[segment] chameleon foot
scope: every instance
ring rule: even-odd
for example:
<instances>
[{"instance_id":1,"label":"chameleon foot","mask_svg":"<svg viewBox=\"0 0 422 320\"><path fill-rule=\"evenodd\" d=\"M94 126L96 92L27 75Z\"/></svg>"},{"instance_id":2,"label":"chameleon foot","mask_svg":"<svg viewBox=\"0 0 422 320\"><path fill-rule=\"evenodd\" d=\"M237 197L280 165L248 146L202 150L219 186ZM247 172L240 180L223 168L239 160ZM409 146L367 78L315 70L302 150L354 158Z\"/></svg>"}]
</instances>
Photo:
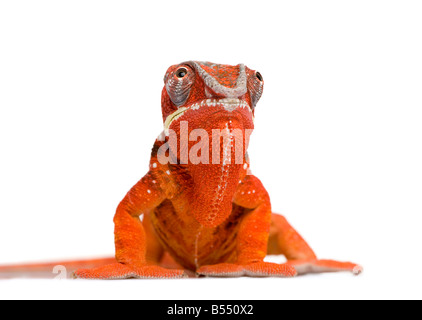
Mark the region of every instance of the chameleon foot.
<instances>
[{"instance_id":1,"label":"chameleon foot","mask_svg":"<svg viewBox=\"0 0 422 320\"><path fill-rule=\"evenodd\" d=\"M196 271L198 275L206 276L211 277L240 277L244 276L253 277L293 277L297 275L295 268L288 264L280 264L261 262L256 263L248 264L247 265L229 264L229 263L205 266Z\"/></svg>"},{"instance_id":2,"label":"chameleon foot","mask_svg":"<svg viewBox=\"0 0 422 320\"><path fill-rule=\"evenodd\" d=\"M99 268L91 269L81 269L74 272L74 278L85 279L113 280L124 279L162 279L166 278L169 279L182 278L186 276L183 270L171 270L167 269L154 265L147 265L134 268L129 267L125 265L118 263L107 265Z\"/></svg>"},{"instance_id":3,"label":"chameleon foot","mask_svg":"<svg viewBox=\"0 0 422 320\"><path fill-rule=\"evenodd\" d=\"M363 271L363 267L353 263L347 262L342 262L331 260L292 260L287 263L294 267L297 271L299 275L309 273L334 272L348 271L353 273L355 275L360 275Z\"/></svg>"}]
</instances>

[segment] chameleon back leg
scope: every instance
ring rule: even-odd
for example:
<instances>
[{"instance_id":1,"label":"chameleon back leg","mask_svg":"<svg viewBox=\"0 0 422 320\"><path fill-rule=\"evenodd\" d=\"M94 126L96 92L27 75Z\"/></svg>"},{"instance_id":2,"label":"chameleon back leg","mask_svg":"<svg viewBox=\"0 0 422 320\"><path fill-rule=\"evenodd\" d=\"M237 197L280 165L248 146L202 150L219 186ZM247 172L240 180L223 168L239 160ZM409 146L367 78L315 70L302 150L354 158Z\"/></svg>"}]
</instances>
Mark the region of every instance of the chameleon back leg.
<instances>
[{"instance_id":1,"label":"chameleon back leg","mask_svg":"<svg viewBox=\"0 0 422 320\"><path fill-rule=\"evenodd\" d=\"M318 259L315 253L302 237L288 222L283 216L276 214L272 214L272 218L270 236L268 246L268 255L284 255L287 259L289 264L293 266L299 274L330 272L336 272L347 271L352 272L357 275L363 271L362 267L356 264L348 262L342 262L331 260L322 260Z\"/></svg>"}]
</instances>

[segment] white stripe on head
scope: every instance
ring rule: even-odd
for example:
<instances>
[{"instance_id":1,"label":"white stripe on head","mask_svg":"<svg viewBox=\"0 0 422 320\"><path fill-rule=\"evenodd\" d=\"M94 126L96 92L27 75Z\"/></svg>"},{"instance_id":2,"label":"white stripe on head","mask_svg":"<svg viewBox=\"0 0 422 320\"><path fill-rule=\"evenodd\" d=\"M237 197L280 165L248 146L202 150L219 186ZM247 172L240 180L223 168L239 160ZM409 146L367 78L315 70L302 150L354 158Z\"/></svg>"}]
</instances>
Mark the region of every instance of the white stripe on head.
<instances>
[{"instance_id":1,"label":"white stripe on head","mask_svg":"<svg viewBox=\"0 0 422 320\"><path fill-rule=\"evenodd\" d=\"M204 81L206 85L216 93L228 98L237 98L243 96L247 91L247 81L246 68L244 64L238 64L239 70L239 75L237 80L236 87L232 88L229 88L220 84L220 83L200 66L201 62L190 61L186 64L191 64L197 71L198 73ZM206 64L205 62L201 64Z\"/></svg>"}]
</instances>

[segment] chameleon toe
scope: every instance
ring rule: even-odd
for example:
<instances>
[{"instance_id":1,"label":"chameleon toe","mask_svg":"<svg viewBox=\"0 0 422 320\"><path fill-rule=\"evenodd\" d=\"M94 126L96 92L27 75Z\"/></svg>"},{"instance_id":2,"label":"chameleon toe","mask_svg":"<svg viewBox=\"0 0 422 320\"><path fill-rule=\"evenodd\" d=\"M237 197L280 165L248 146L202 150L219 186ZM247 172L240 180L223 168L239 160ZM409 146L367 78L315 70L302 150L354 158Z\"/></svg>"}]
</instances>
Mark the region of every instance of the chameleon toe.
<instances>
[{"instance_id":1,"label":"chameleon toe","mask_svg":"<svg viewBox=\"0 0 422 320\"><path fill-rule=\"evenodd\" d=\"M208 266L201 267L196 273L203 276L212 277L240 277L244 276L253 277L293 277L297 275L297 273L294 267L288 264L279 264L263 262L259 262L255 263L243 265L235 264L220 264Z\"/></svg>"},{"instance_id":2,"label":"chameleon toe","mask_svg":"<svg viewBox=\"0 0 422 320\"><path fill-rule=\"evenodd\" d=\"M136 277L136 273L131 269L123 264L116 263L93 269L81 269L77 270L73 273L73 277L77 279L88 279L95 280L93 279L104 280L109 280L128 279Z\"/></svg>"},{"instance_id":3,"label":"chameleon toe","mask_svg":"<svg viewBox=\"0 0 422 320\"><path fill-rule=\"evenodd\" d=\"M99 268L91 269L82 269L78 270L73 273L73 277L77 279L88 279L109 280L132 279L174 279L181 278L185 277L185 272L181 270L166 269L158 266L152 265L143 266L135 268L131 268L125 265L118 263L107 265Z\"/></svg>"}]
</instances>

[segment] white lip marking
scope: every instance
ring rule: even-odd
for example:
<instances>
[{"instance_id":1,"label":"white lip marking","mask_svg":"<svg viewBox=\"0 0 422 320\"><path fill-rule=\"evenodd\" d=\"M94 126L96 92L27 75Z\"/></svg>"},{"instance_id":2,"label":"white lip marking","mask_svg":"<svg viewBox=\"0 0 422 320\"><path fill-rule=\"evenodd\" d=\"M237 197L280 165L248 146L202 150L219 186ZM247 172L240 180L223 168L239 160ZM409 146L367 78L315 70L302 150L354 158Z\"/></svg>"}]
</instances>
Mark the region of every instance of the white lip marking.
<instances>
[{"instance_id":1,"label":"white lip marking","mask_svg":"<svg viewBox=\"0 0 422 320\"><path fill-rule=\"evenodd\" d=\"M175 112L168 116L164 124L164 131L166 136L170 135L169 134L168 130L172 122L174 121L183 115L183 113L189 108L183 107L182 107L175 111Z\"/></svg>"},{"instance_id":2,"label":"white lip marking","mask_svg":"<svg viewBox=\"0 0 422 320\"><path fill-rule=\"evenodd\" d=\"M234 98L225 98L223 99L208 99L192 105L189 107L182 107L175 111L175 112L168 116L164 124L165 133L167 137L169 134L169 129L172 123L183 115L186 111L191 110L198 110L204 107L214 107L218 106L222 107L227 111L232 112L237 109L246 109L252 114L252 110L248 103L242 100ZM253 114L252 116L253 122L254 120Z\"/></svg>"}]
</instances>

